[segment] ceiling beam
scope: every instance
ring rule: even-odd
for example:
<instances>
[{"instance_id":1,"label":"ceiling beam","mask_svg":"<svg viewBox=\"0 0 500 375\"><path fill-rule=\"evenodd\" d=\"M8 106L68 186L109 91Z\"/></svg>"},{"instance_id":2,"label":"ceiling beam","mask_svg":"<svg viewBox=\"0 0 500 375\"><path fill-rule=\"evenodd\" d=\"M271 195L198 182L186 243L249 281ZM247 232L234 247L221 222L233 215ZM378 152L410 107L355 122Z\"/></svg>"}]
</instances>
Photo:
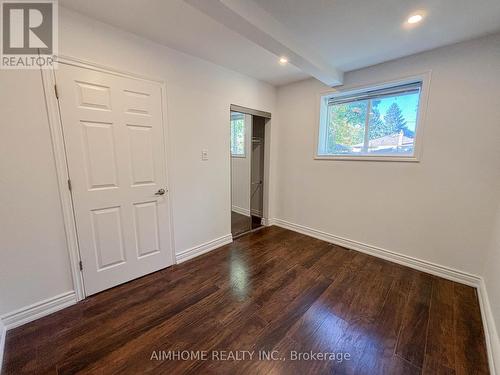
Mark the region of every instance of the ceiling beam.
<instances>
[{"instance_id":1,"label":"ceiling beam","mask_svg":"<svg viewBox=\"0 0 500 375\"><path fill-rule=\"evenodd\" d=\"M245 0L183 0L225 26L279 57L286 57L290 63L329 86L337 86L343 84L343 72L327 62L304 43L302 42L272 16L253 1Z\"/></svg>"}]
</instances>

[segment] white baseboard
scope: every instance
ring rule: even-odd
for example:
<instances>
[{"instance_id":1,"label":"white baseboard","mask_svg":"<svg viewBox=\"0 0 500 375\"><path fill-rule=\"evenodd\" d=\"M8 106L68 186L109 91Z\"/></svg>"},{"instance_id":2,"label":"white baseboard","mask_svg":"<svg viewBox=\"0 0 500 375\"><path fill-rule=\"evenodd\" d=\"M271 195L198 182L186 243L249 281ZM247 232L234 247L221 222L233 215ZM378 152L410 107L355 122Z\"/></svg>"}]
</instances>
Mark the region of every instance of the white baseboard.
<instances>
[{"instance_id":1,"label":"white baseboard","mask_svg":"<svg viewBox=\"0 0 500 375\"><path fill-rule=\"evenodd\" d=\"M251 209L251 215L255 216L262 217L263 215L262 211L257 209Z\"/></svg>"},{"instance_id":2,"label":"white baseboard","mask_svg":"<svg viewBox=\"0 0 500 375\"><path fill-rule=\"evenodd\" d=\"M2 372L3 356L5 347L6 333L6 329L1 320L0 322L0 375Z\"/></svg>"},{"instance_id":3,"label":"white baseboard","mask_svg":"<svg viewBox=\"0 0 500 375\"><path fill-rule=\"evenodd\" d=\"M242 215L246 216L250 216L250 209L242 208L243 207L235 206L234 205L231 207L232 211L233 211Z\"/></svg>"},{"instance_id":4,"label":"white baseboard","mask_svg":"<svg viewBox=\"0 0 500 375\"><path fill-rule=\"evenodd\" d=\"M341 246L361 252L399 264L421 271L428 273L447 279L478 288L479 288L481 277L455 269L405 255L381 248L356 241L331 234L301 225L292 223L281 219L273 219L272 224L288 229Z\"/></svg>"},{"instance_id":5,"label":"white baseboard","mask_svg":"<svg viewBox=\"0 0 500 375\"><path fill-rule=\"evenodd\" d=\"M264 221L265 219L265 224L263 225L269 226L276 225L276 222L274 218L265 218Z\"/></svg>"},{"instance_id":6,"label":"white baseboard","mask_svg":"<svg viewBox=\"0 0 500 375\"><path fill-rule=\"evenodd\" d=\"M176 254L176 262L181 263L188 260L208 252L215 249L232 242L233 241L232 234L228 234L213 240L209 241Z\"/></svg>"},{"instance_id":7,"label":"white baseboard","mask_svg":"<svg viewBox=\"0 0 500 375\"><path fill-rule=\"evenodd\" d=\"M500 375L500 341L495 321L491 307L489 298L485 282L483 278L481 278L480 286L478 288L478 296L480 305L485 336L491 375Z\"/></svg>"},{"instance_id":8,"label":"white baseboard","mask_svg":"<svg viewBox=\"0 0 500 375\"><path fill-rule=\"evenodd\" d=\"M75 304L77 301L76 295L74 291L70 291L22 308L4 315L0 316L0 330L4 329L9 330L43 317L57 311ZM229 234L184 251L176 255L176 261L179 263L195 257L232 242L232 235Z\"/></svg>"},{"instance_id":9,"label":"white baseboard","mask_svg":"<svg viewBox=\"0 0 500 375\"><path fill-rule=\"evenodd\" d=\"M477 288L485 335L489 365L491 375L500 375L500 342L484 281L482 277L451 268L398 253L331 234L301 225L278 219L267 219L267 225L275 225L335 244L341 246L377 257L447 279Z\"/></svg>"},{"instance_id":10,"label":"white baseboard","mask_svg":"<svg viewBox=\"0 0 500 375\"><path fill-rule=\"evenodd\" d=\"M77 301L76 295L74 291L70 291L22 308L4 315L0 317L0 319L7 330L17 327L40 318L75 304Z\"/></svg>"}]
</instances>

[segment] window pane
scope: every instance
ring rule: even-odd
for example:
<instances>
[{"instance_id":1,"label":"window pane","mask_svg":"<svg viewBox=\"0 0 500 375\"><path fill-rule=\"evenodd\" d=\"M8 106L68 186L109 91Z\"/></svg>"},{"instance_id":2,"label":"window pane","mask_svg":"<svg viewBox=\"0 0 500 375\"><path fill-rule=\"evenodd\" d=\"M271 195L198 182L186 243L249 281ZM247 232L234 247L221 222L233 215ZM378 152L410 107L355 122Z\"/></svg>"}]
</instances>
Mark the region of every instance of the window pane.
<instances>
[{"instance_id":1,"label":"window pane","mask_svg":"<svg viewBox=\"0 0 500 375\"><path fill-rule=\"evenodd\" d=\"M371 106L368 136L369 140L368 149L368 154L385 155L394 155L411 156L414 152L414 141L416 129L419 100L419 92L414 93L387 97L371 100Z\"/></svg>"},{"instance_id":2,"label":"window pane","mask_svg":"<svg viewBox=\"0 0 500 375\"><path fill-rule=\"evenodd\" d=\"M417 130L420 92L422 86L422 82L410 82L399 86L376 88L368 88L364 91L358 90L337 95L327 96L322 97L322 105L320 111L320 128L318 144L318 155L361 156L413 156L415 149L415 137Z\"/></svg>"},{"instance_id":3,"label":"window pane","mask_svg":"<svg viewBox=\"0 0 500 375\"><path fill-rule=\"evenodd\" d=\"M341 104L330 105L328 113L328 125L326 129L326 149L328 154L346 155L359 153L363 151L367 111L368 101L364 100Z\"/></svg>"},{"instance_id":4,"label":"window pane","mask_svg":"<svg viewBox=\"0 0 500 375\"><path fill-rule=\"evenodd\" d=\"M231 154L234 156L245 156L245 127L244 114L240 113L232 112L231 115Z\"/></svg>"}]
</instances>

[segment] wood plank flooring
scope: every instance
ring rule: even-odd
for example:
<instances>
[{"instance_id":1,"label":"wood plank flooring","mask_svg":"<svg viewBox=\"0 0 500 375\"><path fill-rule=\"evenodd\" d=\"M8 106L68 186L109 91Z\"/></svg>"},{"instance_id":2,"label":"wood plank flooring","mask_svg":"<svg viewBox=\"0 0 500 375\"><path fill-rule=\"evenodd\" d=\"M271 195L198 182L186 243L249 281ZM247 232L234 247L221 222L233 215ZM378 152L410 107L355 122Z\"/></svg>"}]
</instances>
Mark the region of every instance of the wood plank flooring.
<instances>
[{"instance_id":1,"label":"wood plank flooring","mask_svg":"<svg viewBox=\"0 0 500 375\"><path fill-rule=\"evenodd\" d=\"M253 228L252 227L251 217L240 214L233 211L231 213L231 232L233 236L233 237L249 231Z\"/></svg>"},{"instance_id":2,"label":"wood plank flooring","mask_svg":"<svg viewBox=\"0 0 500 375\"><path fill-rule=\"evenodd\" d=\"M128 283L91 297L71 307L8 332L4 365L5 374L305 374L488 374L487 358L478 300L474 289L277 227L269 227L242 237L231 244L187 262ZM185 355L202 351L208 357L168 360L168 354ZM309 359L311 353L329 353L326 359ZM222 360L222 356L240 353L240 360ZM259 358L259 353L266 353L277 360ZM294 360L301 352L302 359Z\"/></svg>"}]
</instances>

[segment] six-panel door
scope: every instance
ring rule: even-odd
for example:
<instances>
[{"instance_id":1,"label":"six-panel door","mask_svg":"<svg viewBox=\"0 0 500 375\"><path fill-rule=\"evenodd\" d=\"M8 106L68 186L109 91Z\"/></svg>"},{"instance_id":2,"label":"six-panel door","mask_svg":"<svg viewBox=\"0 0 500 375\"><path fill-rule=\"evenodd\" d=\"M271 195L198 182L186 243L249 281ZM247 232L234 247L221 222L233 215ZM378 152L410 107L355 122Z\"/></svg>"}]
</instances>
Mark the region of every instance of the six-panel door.
<instances>
[{"instance_id":1,"label":"six-panel door","mask_svg":"<svg viewBox=\"0 0 500 375\"><path fill-rule=\"evenodd\" d=\"M173 263L171 244L164 140L161 84L64 64L60 64L56 74L62 123L70 177L80 253L83 264L85 291L89 295L166 267ZM162 189L166 192L158 196Z\"/></svg>"}]
</instances>

